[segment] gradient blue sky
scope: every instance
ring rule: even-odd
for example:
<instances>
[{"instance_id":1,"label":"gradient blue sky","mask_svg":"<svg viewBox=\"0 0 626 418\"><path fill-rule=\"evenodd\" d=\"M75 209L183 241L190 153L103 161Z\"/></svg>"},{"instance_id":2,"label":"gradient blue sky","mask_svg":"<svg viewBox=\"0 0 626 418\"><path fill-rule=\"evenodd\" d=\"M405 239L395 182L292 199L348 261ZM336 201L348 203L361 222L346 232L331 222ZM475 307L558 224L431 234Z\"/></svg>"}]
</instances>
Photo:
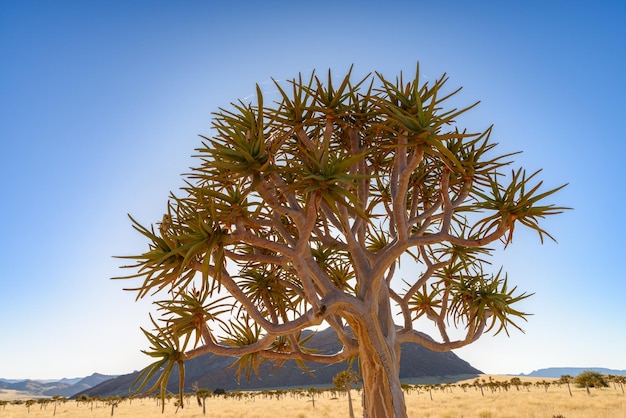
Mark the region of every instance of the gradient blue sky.
<instances>
[{"instance_id":1,"label":"gradient blue sky","mask_svg":"<svg viewBox=\"0 0 626 418\"><path fill-rule=\"evenodd\" d=\"M553 200L576 209L546 223L558 242L541 245L535 235L521 233L495 263L504 265L511 282L536 295L525 302L523 308L534 314L524 326L526 334L487 336L456 354L488 373L518 373L553 366L626 368L625 281L623 266L625 226L622 220L626 148L622 126L626 88L626 3L619 1L439 1L414 1L231 2L217 6L208 1L100 1L3 1L0 6L0 189L2 193L0 254L4 265L0 272L0 378L54 378L84 376L93 373L120 374L144 367L150 360L139 351L148 345L138 327L149 327L149 302L134 303L134 294L122 291L124 283L108 279L124 273L113 257L145 250L144 240L131 227L127 212L146 225L161 218L169 192L179 188L201 134L210 135L211 112L254 93L255 82L271 93L270 77L285 80L310 70L344 72L354 63L357 76L375 70L393 78L401 71L413 73L417 60L428 80L448 72L450 87L461 86L460 104L482 103L462 120L472 130L495 124L494 137L504 151L525 151L515 160L531 171L542 168L547 188L570 182Z\"/></svg>"}]
</instances>

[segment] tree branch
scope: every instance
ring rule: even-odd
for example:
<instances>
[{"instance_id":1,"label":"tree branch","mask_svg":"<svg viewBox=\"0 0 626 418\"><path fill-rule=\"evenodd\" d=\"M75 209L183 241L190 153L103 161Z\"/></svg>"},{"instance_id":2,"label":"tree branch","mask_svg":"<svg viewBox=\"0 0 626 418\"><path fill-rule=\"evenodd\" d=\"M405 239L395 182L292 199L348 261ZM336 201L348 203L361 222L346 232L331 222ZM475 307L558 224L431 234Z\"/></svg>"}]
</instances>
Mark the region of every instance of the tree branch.
<instances>
[{"instance_id":1,"label":"tree branch","mask_svg":"<svg viewBox=\"0 0 626 418\"><path fill-rule=\"evenodd\" d=\"M413 330L408 330L404 329L398 332L397 337L400 343L406 343L410 342L419 344L433 351L440 352L445 352L463 347L470 344L478 339L482 334L486 323L486 319L482 319L480 323L473 332L468 332L465 338L461 340L450 341L446 342L438 342L423 334Z\"/></svg>"}]
</instances>

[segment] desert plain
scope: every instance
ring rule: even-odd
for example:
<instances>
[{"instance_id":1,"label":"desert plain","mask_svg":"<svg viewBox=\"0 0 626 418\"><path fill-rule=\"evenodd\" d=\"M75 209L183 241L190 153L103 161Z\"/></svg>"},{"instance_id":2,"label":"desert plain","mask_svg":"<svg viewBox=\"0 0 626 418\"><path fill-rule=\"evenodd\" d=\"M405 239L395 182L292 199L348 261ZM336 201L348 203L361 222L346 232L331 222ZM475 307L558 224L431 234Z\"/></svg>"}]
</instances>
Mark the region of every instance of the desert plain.
<instances>
[{"instance_id":1,"label":"desert plain","mask_svg":"<svg viewBox=\"0 0 626 418\"><path fill-rule=\"evenodd\" d=\"M607 388L591 388L589 394L584 388L558 383L558 379L519 377L526 385L505 387L499 382L510 382L511 376L480 375L479 380L483 385L474 385L475 379L439 385L417 385L404 392L409 417L448 418L626 418L626 397L621 386L612 384ZM109 400L83 401L68 400L63 402L34 403L28 407L24 398L19 405L9 401L19 398L20 394L0 390L0 399L8 402L0 406L0 418L29 417L92 418L117 417L136 417L155 418L159 417L264 418L324 418L349 417L348 400L347 395L327 391L310 396L309 391L284 391L279 397L271 392L240 392L237 397L232 393L228 396L213 396L206 399L206 416L193 395L186 396L183 408L177 406L175 397L167 398L163 414L158 399L149 397L121 400L117 406L112 406ZM355 417L362 416L360 391L351 390Z\"/></svg>"}]
</instances>

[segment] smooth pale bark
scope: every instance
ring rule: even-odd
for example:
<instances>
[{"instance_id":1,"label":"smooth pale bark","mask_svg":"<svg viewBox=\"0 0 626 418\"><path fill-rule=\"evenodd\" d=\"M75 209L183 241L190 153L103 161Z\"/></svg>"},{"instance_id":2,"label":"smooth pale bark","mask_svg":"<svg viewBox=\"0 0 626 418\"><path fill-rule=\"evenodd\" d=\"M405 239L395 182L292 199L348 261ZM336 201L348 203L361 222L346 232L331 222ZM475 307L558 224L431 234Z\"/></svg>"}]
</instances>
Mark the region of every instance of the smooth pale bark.
<instances>
[{"instance_id":1,"label":"smooth pale bark","mask_svg":"<svg viewBox=\"0 0 626 418\"><path fill-rule=\"evenodd\" d=\"M375 311L349 321L355 336L359 343L359 361L361 376L363 383L363 397L364 417L371 418L407 418L405 401L399 377L400 367L400 344L396 337L396 332L391 313L388 296L382 295Z\"/></svg>"}]
</instances>

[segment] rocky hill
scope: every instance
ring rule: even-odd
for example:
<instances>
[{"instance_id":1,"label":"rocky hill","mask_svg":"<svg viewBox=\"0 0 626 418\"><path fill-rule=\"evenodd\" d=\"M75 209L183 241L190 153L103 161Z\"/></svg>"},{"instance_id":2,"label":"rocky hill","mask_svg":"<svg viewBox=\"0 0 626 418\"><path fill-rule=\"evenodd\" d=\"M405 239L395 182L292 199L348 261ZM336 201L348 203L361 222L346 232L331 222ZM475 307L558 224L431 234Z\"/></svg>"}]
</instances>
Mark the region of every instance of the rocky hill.
<instances>
[{"instance_id":1,"label":"rocky hill","mask_svg":"<svg viewBox=\"0 0 626 418\"><path fill-rule=\"evenodd\" d=\"M0 379L0 389L5 389L19 392L22 395L28 395L34 398L39 397L59 396L70 397L80 392L82 392L107 380L114 378L118 376L109 376L95 373L90 376L84 378L70 379L62 379L58 381L21 380L19 381L13 380L9 381Z\"/></svg>"},{"instance_id":2,"label":"rocky hill","mask_svg":"<svg viewBox=\"0 0 626 418\"><path fill-rule=\"evenodd\" d=\"M297 367L294 361L289 361L279 368L270 362L263 363L259 368L259 379L252 372L249 382L243 374L238 382L235 369L229 367L235 359L228 357L208 355L186 361L185 366L185 391L193 392L195 387L212 389L221 388L228 390L243 389L266 389L284 387L306 387L332 385L332 377L347 367L347 362L330 365L315 363L306 363L312 375ZM443 353L434 352L415 344L404 344L402 348L400 379L421 379L433 377L468 375L473 376L482 373L451 352ZM135 372L109 380L83 392L87 395L105 397L118 395L127 397L131 392L131 386L139 372ZM328 353L341 348L334 331L329 328L315 334L306 346ZM178 373L174 369L168 385L168 390L178 392Z\"/></svg>"}]
</instances>

